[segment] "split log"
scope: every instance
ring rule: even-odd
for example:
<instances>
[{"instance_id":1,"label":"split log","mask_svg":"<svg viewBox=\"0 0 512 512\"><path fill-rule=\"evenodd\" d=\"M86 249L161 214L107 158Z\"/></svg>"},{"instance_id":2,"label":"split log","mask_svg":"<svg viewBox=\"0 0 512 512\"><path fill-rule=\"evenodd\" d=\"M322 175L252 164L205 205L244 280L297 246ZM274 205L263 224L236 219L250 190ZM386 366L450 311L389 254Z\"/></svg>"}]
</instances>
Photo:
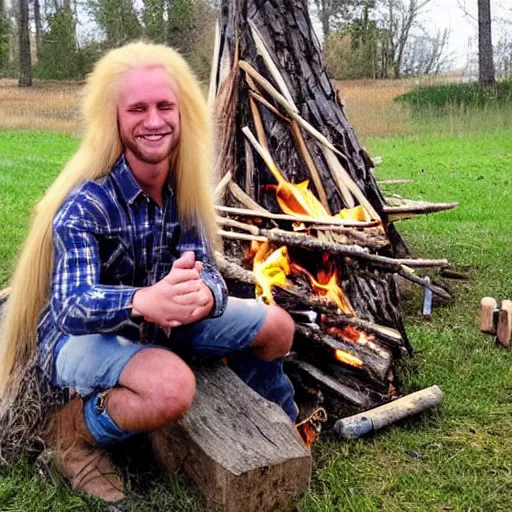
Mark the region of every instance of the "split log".
<instances>
[{"instance_id":1,"label":"split log","mask_svg":"<svg viewBox=\"0 0 512 512\"><path fill-rule=\"evenodd\" d=\"M191 408L185 417L175 424L170 435L171 451L182 462L184 471L206 496L208 510L230 512L251 512L270 511L287 505L308 489L312 462L310 451L302 443L288 417L278 406L264 399L247 386L227 366L220 365L212 367L203 367L196 371L197 391Z\"/></svg>"},{"instance_id":2,"label":"split log","mask_svg":"<svg viewBox=\"0 0 512 512\"><path fill-rule=\"evenodd\" d=\"M398 399L369 411L346 418L341 419L337 421L333 429L337 434L346 439L351 439L360 437L372 431L376 430L412 415L421 412L438 404L442 401L443 395L441 389L437 386L433 386Z\"/></svg>"}]
</instances>

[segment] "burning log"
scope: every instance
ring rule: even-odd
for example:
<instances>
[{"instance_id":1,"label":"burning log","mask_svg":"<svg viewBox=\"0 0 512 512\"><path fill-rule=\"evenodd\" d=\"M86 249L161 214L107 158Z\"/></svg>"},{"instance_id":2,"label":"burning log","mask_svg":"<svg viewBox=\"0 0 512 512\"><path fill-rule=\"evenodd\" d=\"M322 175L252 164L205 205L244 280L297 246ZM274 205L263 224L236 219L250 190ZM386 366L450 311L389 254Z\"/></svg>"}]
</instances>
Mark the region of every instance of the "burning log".
<instances>
[{"instance_id":1,"label":"burning log","mask_svg":"<svg viewBox=\"0 0 512 512\"><path fill-rule=\"evenodd\" d=\"M433 386L398 399L369 411L338 420L335 424L333 430L342 437L346 439L352 439L360 437L372 431L380 429L388 425L437 405L442 401L443 395L441 389L437 386Z\"/></svg>"},{"instance_id":2,"label":"burning log","mask_svg":"<svg viewBox=\"0 0 512 512\"><path fill-rule=\"evenodd\" d=\"M357 341L347 341L347 337L343 335L343 329L336 327L331 327L330 332L336 333L335 337L305 324L297 324L293 348L298 355L305 356L306 360L321 364L322 360L327 364L337 363L347 366L345 369L368 378L369 382L378 382L384 386L387 381L392 362L391 353L372 339L362 332L358 333L365 337L365 345Z\"/></svg>"}]
</instances>

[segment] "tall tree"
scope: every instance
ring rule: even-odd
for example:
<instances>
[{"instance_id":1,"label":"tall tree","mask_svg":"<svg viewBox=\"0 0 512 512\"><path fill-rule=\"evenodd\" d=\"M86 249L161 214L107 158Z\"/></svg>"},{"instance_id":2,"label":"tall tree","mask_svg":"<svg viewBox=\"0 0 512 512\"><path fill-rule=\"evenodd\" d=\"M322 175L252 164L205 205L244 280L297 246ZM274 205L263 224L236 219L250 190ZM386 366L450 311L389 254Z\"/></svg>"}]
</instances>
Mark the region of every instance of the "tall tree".
<instances>
[{"instance_id":1,"label":"tall tree","mask_svg":"<svg viewBox=\"0 0 512 512\"><path fill-rule=\"evenodd\" d=\"M48 14L46 18L48 29L42 34L39 59L36 69L40 78L55 79L72 79L81 78L82 74L80 70L76 37L76 23L75 14L68 0L65 0L61 6L53 6L57 10L52 14Z\"/></svg>"},{"instance_id":2,"label":"tall tree","mask_svg":"<svg viewBox=\"0 0 512 512\"><path fill-rule=\"evenodd\" d=\"M329 36L332 30L337 28L345 22L349 22L352 18L353 9L357 8L361 4L365 4L369 2L357 0L314 0L317 15L322 25L323 34L325 40Z\"/></svg>"},{"instance_id":3,"label":"tall tree","mask_svg":"<svg viewBox=\"0 0 512 512\"><path fill-rule=\"evenodd\" d=\"M491 17L490 0L478 0L478 4L479 50L479 83L484 86L495 84L495 72L493 56Z\"/></svg>"},{"instance_id":4,"label":"tall tree","mask_svg":"<svg viewBox=\"0 0 512 512\"><path fill-rule=\"evenodd\" d=\"M106 37L106 43L108 47L115 47L132 40L140 38L142 34L142 28L135 9L133 0L89 0L89 6L90 10L95 20L104 32Z\"/></svg>"},{"instance_id":5,"label":"tall tree","mask_svg":"<svg viewBox=\"0 0 512 512\"><path fill-rule=\"evenodd\" d=\"M40 0L32 0L33 2L34 23L35 27L37 56L39 57L40 53L41 46L42 26L41 11Z\"/></svg>"},{"instance_id":6,"label":"tall tree","mask_svg":"<svg viewBox=\"0 0 512 512\"><path fill-rule=\"evenodd\" d=\"M0 73L6 69L9 59L9 34L10 26L8 18L5 7L5 3L4 0L0 0Z\"/></svg>"},{"instance_id":7,"label":"tall tree","mask_svg":"<svg viewBox=\"0 0 512 512\"><path fill-rule=\"evenodd\" d=\"M32 74L31 53L30 38L29 17L28 0L19 0L19 79L19 86L22 87L32 86Z\"/></svg>"}]
</instances>

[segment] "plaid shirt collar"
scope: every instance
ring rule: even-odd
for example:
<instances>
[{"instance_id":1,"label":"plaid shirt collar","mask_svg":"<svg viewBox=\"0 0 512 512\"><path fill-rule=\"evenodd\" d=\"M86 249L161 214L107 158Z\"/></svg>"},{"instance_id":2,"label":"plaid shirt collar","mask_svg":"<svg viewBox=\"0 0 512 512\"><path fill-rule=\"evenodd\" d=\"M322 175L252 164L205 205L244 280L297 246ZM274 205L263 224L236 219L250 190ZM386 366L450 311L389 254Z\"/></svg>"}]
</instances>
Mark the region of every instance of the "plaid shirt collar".
<instances>
[{"instance_id":1,"label":"plaid shirt collar","mask_svg":"<svg viewBox=\"0 0 512 512\"><path fill-rule=\"evenodd\" d=\"M135 178L133 172L130 168L123 152L115 165L111 174L125 201L130 205L134 203L139 196L145 196L144 192ZM167 187L167 192L171 195L173 194L171 185L168 180Z\"/></svg>"}]
</instances>

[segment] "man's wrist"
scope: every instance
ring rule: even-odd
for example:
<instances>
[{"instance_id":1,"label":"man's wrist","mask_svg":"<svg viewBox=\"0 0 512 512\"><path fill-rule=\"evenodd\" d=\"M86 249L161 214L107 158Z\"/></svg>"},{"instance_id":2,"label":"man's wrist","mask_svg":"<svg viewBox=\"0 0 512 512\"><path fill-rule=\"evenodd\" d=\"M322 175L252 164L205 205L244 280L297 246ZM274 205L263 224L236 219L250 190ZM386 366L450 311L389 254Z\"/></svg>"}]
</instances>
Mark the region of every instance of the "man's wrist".
<instances>
[{"instance_id":1,"label":"man's wrist","mask_svg":"<svg viewBox=\"0 0 512 512\"><path fill-rule=\"evenodd\" d=\"M143 316L142 312L137 308L136 303L138 304L139 302L141 289L137 290L136 290L132 297L131 304L131 311L130 316L133 317L139 317Z\"/></svg>"}]
</instances>

